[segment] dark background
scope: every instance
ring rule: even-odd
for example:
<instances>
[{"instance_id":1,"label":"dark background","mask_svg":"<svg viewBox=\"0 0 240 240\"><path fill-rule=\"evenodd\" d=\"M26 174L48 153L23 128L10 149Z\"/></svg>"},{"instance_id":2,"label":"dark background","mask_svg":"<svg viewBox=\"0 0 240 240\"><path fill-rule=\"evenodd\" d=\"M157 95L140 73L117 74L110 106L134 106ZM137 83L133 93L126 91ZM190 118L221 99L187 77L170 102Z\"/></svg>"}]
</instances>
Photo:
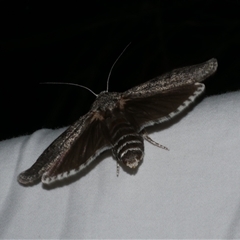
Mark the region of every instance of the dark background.
<instances>
[{"instance_id":1,"label":"dark background","mask_svg":"<svg viewBox=\"0 0 240 240\"><path fill-rule=\"evenodd\" d=\"M128 43L132 42L115 66L110 79L109 90L121 92L174 68L200 63L214 57L218 59L219 65L217 73L206 82L207 90L205 95L214 95L240 89L240 61L239 57L240 49L240 1L200 1L180 0L170 1L139 0L137 1L78 1L78 4L69 2L60 3L33 1L0 1L1 31L0 40L1 72L0 77L1 81L0 94L1 123L0 140L31 133L41 128L58 128L72 123L88 111L95 98L89 91L77 87L62 85L41 85L40 82L68 82L81 84L90 88L97 93L106 89L106 82L109 71L113 63Z\"/></svg>"}]
</instances>

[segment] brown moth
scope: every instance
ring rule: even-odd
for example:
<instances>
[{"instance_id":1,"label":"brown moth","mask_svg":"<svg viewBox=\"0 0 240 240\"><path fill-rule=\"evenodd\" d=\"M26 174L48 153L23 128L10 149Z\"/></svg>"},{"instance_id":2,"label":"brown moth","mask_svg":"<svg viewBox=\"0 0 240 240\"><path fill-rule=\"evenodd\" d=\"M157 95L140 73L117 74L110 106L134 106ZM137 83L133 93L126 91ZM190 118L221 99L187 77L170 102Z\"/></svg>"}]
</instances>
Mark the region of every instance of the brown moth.
<instances>
[{"instance_id":1,"label":"brown moth","mask_svg":"<svg viewBox=\"0 0 240 240\"><path fill-rule=\"evenodd\" d=\"M136 168L143 159L144 153L144 139L159 147L166 149L167 148L153 141L143 130L147 127L165 122L177 115L190 105L199 95L203 93L205 86L202 82L216 71L217 67L217 60L213 58L203 63L187 67L177 69L132 88L122 93L114 92L103 91L98 95L89 112L81 117L64 132L44 151L33 165L27 170L21 173L18 177L18 182L22 184L30 184L41 178L42 182L46 184L68 177L82 170L100 154L105 151L111 149L113 155L117 161L122 163L131 168Z\"/></svg>"}]
</instances>

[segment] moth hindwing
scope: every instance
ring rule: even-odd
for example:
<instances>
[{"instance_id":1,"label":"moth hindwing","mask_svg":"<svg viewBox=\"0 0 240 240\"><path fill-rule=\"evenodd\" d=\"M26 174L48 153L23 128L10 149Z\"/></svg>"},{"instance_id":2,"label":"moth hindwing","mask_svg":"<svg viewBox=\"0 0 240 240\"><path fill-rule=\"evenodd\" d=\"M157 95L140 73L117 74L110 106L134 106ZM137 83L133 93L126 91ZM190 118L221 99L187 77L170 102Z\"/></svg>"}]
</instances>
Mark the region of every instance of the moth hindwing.
<instances>
[{"instance_id":1,"label":"moth hindwing","mask_svg":"<svg viewBox=\"0 0 240 240\"><path fill-rule=\"evenodd\" d=\"M191 103L203 92L205 87L203 83L200 83L215 72L217 68L217 59L211 59L203 63L187 67L176 69L159 77L157 77L122 93L110 92L105 91L100 93L87 114L81 117L55 140L40 156L34 164L27 170L21 173L18 177L19 184L30 184L42 177L42 182L47 184L72 175L78 172L85 167L101 153L106 150L111 149L113 155L117 161L122 162L130 168L135 168L143 158L144 152L144 144L143 140L145 139L158 146L165 148L157 143L156 143L143 133L146 127L166 121L175 116L186 108Z\"/></svg>"}]
</instances>

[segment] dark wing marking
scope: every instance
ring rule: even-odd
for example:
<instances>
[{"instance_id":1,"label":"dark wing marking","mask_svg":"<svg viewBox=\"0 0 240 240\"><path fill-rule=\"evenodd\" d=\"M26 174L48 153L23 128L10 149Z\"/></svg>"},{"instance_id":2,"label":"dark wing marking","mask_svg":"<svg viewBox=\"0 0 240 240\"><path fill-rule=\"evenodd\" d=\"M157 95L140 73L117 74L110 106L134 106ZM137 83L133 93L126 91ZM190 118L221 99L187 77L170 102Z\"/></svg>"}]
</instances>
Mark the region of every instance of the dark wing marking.
<instances>
[{"instance_id":1,"label":"dark wing marking","mask_svg":"<svg viewBox=\"0 0 240 240\"><path fill-rule=\"evenodd\" d=\"M205 88L204 84L196 83L195 84L179 87L150 96L146 97L136 98L121 98L122 106L126 115L129 119L133 119L136 124L137 122L140 131L146 127L149 126L166 121L173 117L182 111L190 104L203 92Z\"/></svg>"},{"instance_id":2,"label":"dark wing marking","mask_svg":"<svg viewBox=\"0 0 240 240\"><path fill-rule=\"evenodd\" d=\"M18 180L21 184L29 184L40 178L42 175L42 183L50 183L54 181L74 174L78 172L82 169L98 156L102 152L110 148L108 140L104 135L104 125L101 119L92 118L93 114L86 114L73 124L54 141L41 155L33 165L33 166L19 175Z\"/></svg>"}]
</instances>

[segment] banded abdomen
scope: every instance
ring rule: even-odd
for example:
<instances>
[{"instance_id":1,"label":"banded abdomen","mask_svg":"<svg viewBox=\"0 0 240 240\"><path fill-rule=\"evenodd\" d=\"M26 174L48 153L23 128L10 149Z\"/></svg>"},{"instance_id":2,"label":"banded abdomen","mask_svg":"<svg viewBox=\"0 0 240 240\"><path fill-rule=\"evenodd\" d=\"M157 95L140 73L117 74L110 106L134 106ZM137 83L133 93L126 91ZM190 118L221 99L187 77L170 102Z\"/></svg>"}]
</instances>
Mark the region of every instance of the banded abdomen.
<instances>
[{"instance_id":1,"label":"banded abdomen","mask_svg":"<svg viewBox=\"0 0 240 240\"><path fill-rule=\"evenodd\" d=\"M109 138L111 142L112 146L112 152L115 158L119 161L121 161L126 165L131 168L137 167L138 163L143 159L144 151L143 139L142 135L138 133L134 125L129 122L123 114L119 113L118 115L112 115L108 120L108 130Z\"/></svg>"}]
</instances>

